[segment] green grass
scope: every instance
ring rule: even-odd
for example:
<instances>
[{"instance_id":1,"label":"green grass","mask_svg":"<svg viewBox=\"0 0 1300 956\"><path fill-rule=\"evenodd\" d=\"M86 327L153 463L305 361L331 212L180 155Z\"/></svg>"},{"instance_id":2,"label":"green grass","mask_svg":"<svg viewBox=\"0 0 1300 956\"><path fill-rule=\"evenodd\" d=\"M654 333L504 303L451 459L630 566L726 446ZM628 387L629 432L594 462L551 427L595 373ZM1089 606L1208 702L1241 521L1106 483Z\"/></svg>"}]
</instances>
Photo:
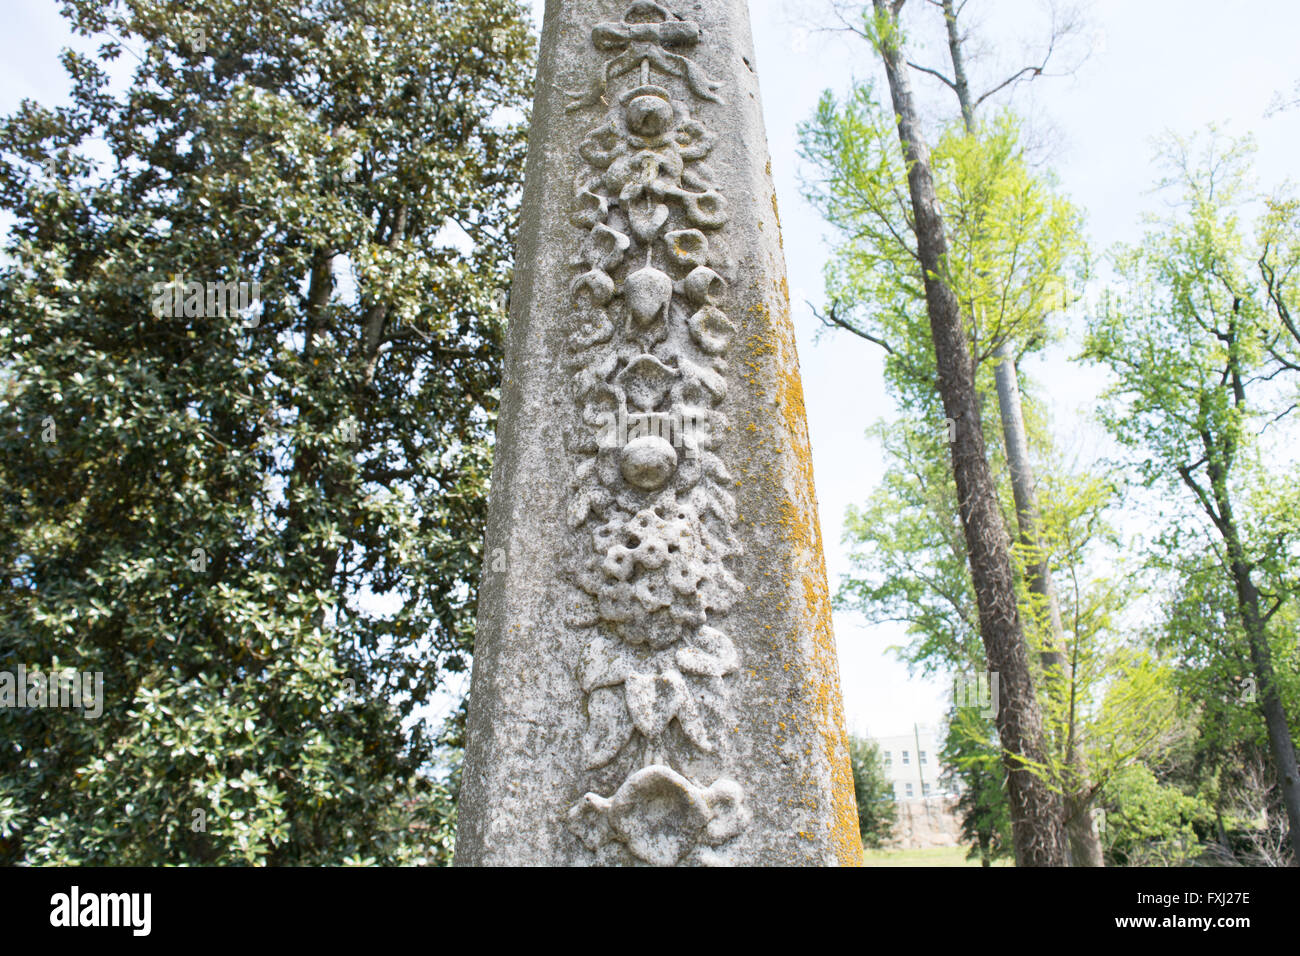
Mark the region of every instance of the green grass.
<instances>
[{"instance_id":1,"label":"green grass","mask_svg":"<svg viewBox=\"0 0 1300 956\"><path fill-rule=\"evenodd\" d=\"M978 859L965 860L968 847L964 846L936 847L911 849L863 850L863 862L864 866L885 867L897 866L912 867L958 867L979 866ZM1010 866L1010 860L1002 859L994 862L994 866Z\"/></svg>"}]
</instances>

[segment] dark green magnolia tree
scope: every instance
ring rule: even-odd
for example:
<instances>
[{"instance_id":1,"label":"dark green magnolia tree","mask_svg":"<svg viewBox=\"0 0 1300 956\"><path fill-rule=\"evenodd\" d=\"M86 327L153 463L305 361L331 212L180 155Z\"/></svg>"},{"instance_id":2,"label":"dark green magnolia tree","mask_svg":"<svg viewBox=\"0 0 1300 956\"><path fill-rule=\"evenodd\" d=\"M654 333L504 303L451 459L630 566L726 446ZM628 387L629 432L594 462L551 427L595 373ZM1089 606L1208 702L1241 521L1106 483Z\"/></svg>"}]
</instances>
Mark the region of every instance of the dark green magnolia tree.
<instances>
[{"instance_id":1,"label":"dark green magnolia tree","mask_svg":"<svg viewBox=\"0 0 1300 956\"><path fill-rule=\"evenodd\" d=\"M880 848L890 839L897 821L897 809L892 786L886 776L879 745L872 740L851 735L849 749L861 839L866 848Z\"/></svg>"},{"instance_id":2,"label":"dark green magnolia tree","mask_svg":"<svg viewBox=\"0 0 1300 956\"><path fill-rule=\"evenodd\" d=\"M103 40L94 57L65 52L72 99L59 109L26 102L0 125L0 205L14 219L0 284L0 671L66 669L103 675L102 713L51 707L0 708L0 862L306 864L445 860L453 794L430 773L439 745L421 717L449 676L468 667L501 351L502 300L521 171L532 45L523 8L513 0L267 0L68 0L64 9L76 33ZM133 69L124 91L114 92L106 70L128 56Z\"/></svg>"}]
</instances>

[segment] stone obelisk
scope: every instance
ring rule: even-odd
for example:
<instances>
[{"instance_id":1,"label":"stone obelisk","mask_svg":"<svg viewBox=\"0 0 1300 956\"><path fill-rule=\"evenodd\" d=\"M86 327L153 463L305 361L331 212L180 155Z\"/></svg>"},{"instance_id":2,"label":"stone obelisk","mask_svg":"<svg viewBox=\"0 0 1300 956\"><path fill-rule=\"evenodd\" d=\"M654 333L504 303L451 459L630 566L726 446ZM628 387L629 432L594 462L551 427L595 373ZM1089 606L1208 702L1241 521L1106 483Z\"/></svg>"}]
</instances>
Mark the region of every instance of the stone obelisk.
<instances>
[{"instance_id":1,"label":"stone obelisk","mask_svg":"<svg viewBox=\"0 0 1300 956\"><path fill-rule=\"evenodd\" d=\"M456 860L461 865L824 865L860 863L861 855L807 434L776 207L745 0L547 0L515 272L472 683Z\"/></svg>"}]
</instances>

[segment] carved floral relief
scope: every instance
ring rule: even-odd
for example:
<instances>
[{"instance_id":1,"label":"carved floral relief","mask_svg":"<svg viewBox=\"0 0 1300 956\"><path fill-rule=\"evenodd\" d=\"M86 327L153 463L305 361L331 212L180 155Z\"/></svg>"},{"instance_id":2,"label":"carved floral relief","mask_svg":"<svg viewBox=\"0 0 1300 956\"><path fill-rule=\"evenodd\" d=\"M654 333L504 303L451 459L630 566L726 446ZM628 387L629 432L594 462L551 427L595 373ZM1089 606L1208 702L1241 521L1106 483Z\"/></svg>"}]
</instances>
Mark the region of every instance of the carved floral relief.
<instances>
[{"instance_id":1,"label":"carved floral relief","mask_svg":"<svg viewBox=\"0 0 1300 956\"><path fill-rule=\"evenodd\" d=\"M729 779L695 780L689 768L725 746L732 727L728 707L729 679L742 664L723 620L742 591L728 564L740 554L731 477L717 454L725 433L726 355L736 328L724 309L732 265L722 233L730 214L707 162L716 138L691 112L691 101L722 103L713 81L687 56L700 40L700 27L647 0L636 0L618 23L597 24L590 35L595 48L611 55L588 91L572 94L571 111L606 105L605 114L577 146L583 164L575 182L572 223L582 231L573 262L569 347L573 355L574 426L568 443L574 465L568 520L581 542L566 571L577 595L574 623L590 635L576 669L588 717L582 748L584 774L614 772L621 781L608 796L590 790L569 811L570 830L592 851L616 842L639 860L653 865L723 861L725 844L743 831L750 818L742 783Z\"/></svg>"}]
</instances>

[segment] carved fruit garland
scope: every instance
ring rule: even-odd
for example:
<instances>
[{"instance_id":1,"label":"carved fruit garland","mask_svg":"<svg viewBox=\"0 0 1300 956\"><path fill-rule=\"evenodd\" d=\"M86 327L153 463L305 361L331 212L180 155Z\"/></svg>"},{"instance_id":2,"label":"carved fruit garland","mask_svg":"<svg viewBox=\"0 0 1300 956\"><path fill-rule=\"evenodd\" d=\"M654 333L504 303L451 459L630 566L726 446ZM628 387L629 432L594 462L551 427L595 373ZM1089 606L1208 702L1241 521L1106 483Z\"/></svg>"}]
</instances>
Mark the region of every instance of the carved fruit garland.
<instances>
[{"instance_id":1,"label":"carved fruit garland","mask_svg":"<svg viewBox=\"0 0 1300 956\"><path fill-rule=\"evenodd\" d=\"M726 394L724 357L736 328L719 305L733 268L718 230L728 221L727 204L705 162L715 136L690 115L689 105L651 79L678 80L697 98L719 104L718 85L683 55L699 41L699 25L678 19L656 3L637 0L619 22L595 25L591 35L596 49L614 54L587 92L573 95L571 110L607 103L605 121L588 132L577 149L585 163L576 180L572 222L586 232L574 262L572 332L577 439L569 443L576 456L569 520L582 542L568 569L578 593L576 625L592 629L576 675L586 696L587 724L582 746L586 771L617 787L608 798L589 791L569 812L570 829L594 852L617 843L645 863L720 862L716 849L743 831L750 818L741 784L723 777L705 785L687 770L725 744L729 725L727 677L740 667L738 651L719 623L740 594L740 585L725 563L740 551L731 527L737 518L729 474L715 452L727 423L719 408ZM609 89L615 80L639 72L618 95Z\"/></svg>"}]
</instances>

